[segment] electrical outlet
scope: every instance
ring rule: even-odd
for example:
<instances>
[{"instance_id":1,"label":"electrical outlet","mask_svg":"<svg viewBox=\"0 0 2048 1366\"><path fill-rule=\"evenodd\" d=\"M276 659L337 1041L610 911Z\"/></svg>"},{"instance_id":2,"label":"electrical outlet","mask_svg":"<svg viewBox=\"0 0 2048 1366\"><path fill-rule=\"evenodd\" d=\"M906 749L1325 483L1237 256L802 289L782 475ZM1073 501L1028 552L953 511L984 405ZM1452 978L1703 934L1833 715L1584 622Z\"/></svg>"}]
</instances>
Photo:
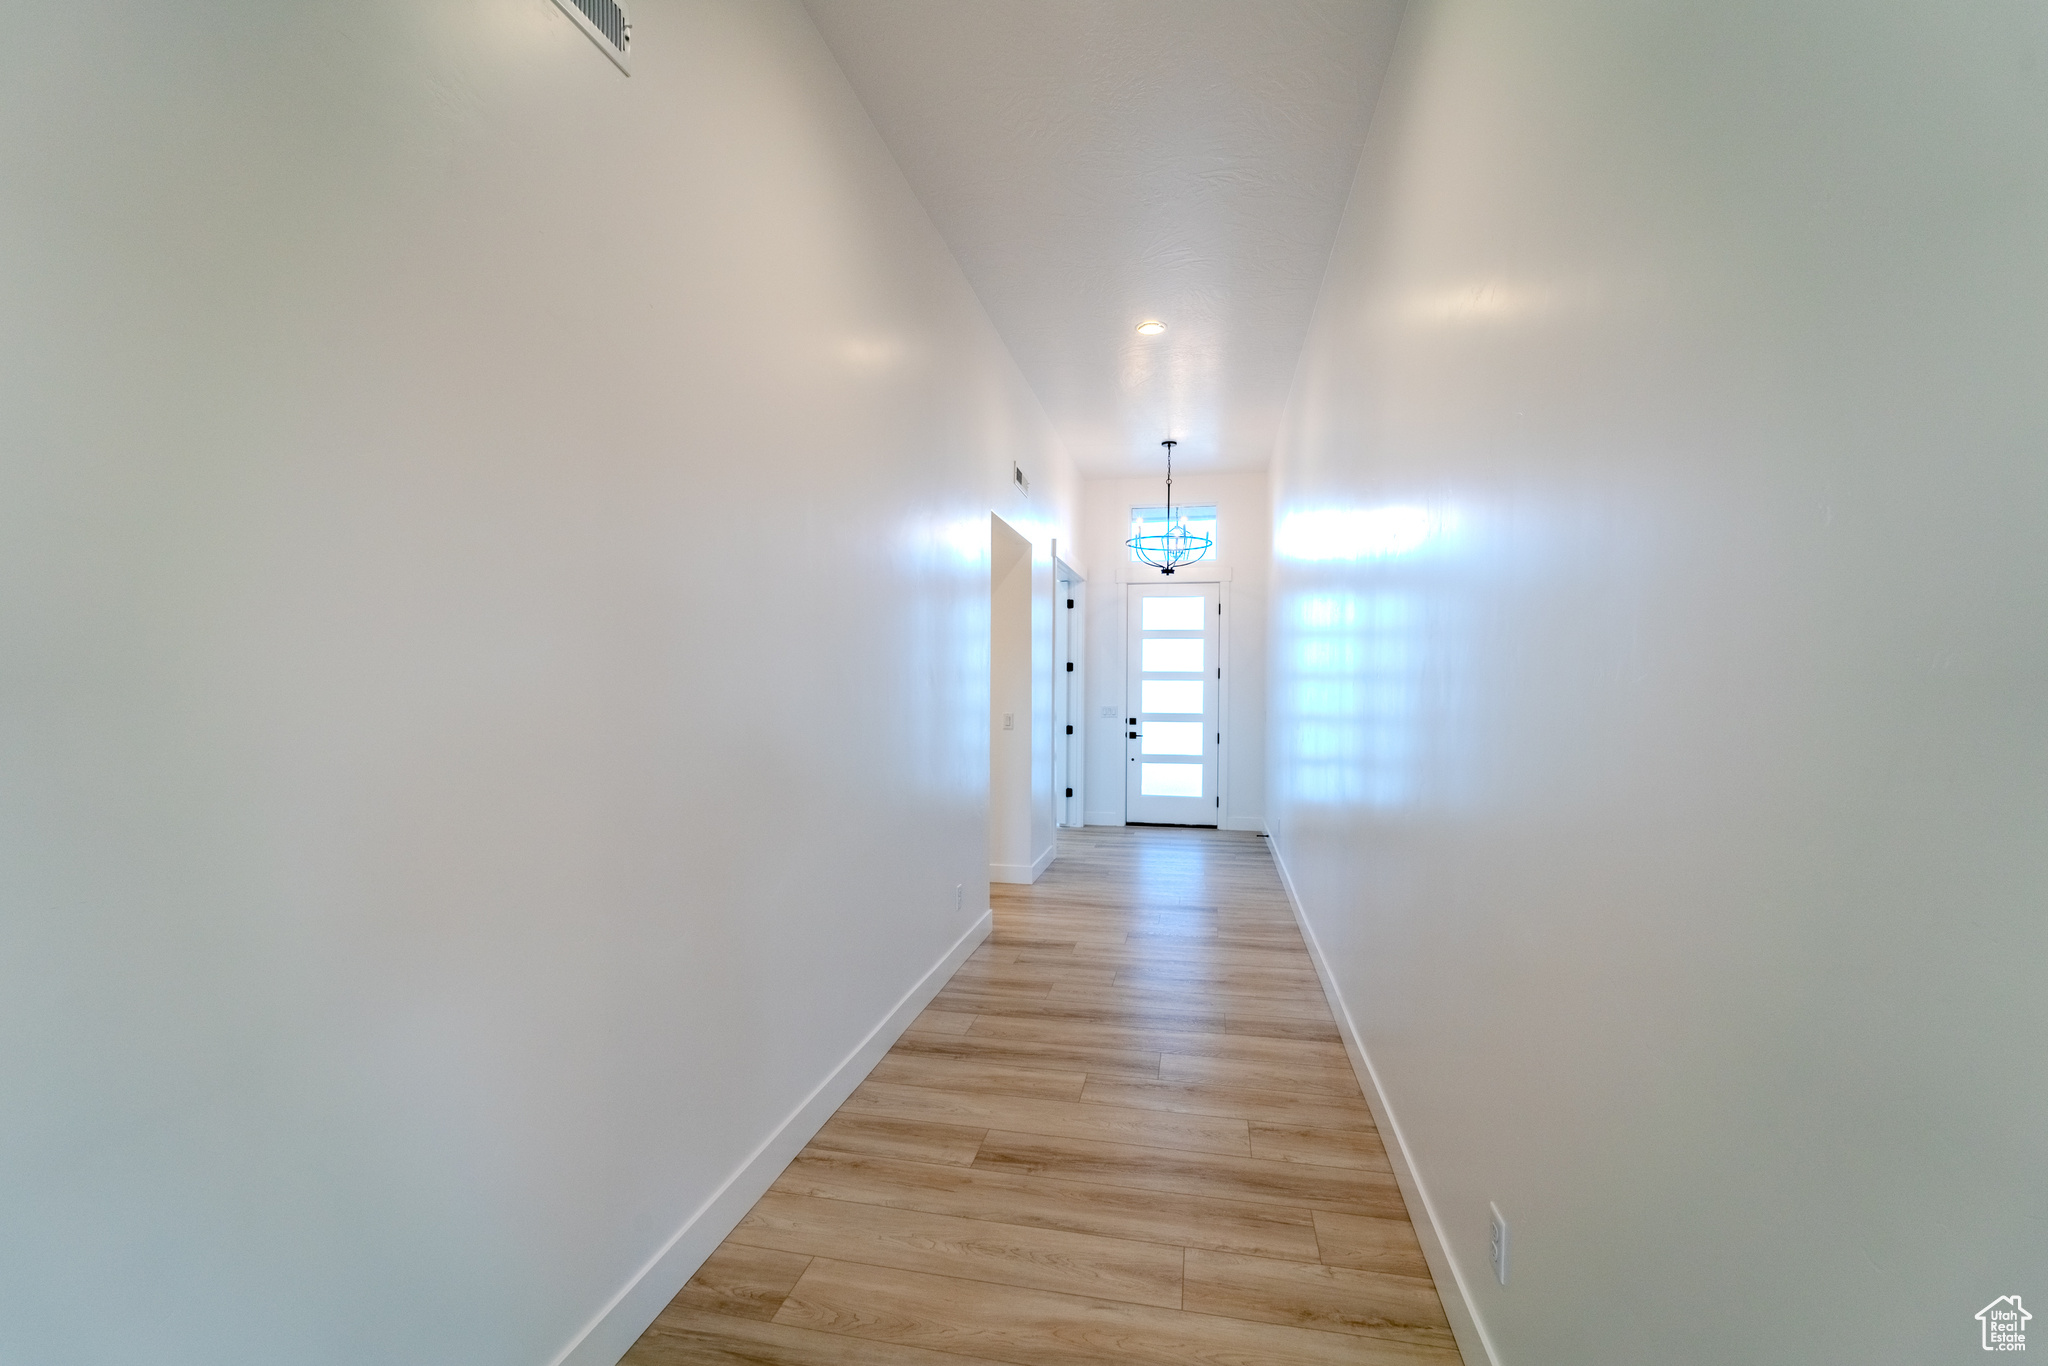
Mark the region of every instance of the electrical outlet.
<instances>
[{"instance_id":1,"label":"electrical outlet","mask_svg":"<svg viewBox=\"0 0 2048 1366\"><path fill-rule=\"evenodd\" d=\"M1508 1284L1509 1266L1509 1231L1507 1222L1496 1204L1489 1204L1490 1220L1489 1238L1490 1258L1495 1276L1499 1284L1504 1287Z\"/></svg>"},{"instance_id":2,"label":"electrical outlet","mask_svg":"<svg viewBox=\"0 0 2048 1366\"><path fill-rule=\"evenodd\" d=\"M964 884L956 884L955 893L956 913L964 910Z\"/></svg>"},{"instance_id":3,"label":"electrical outlet","mask_svg":"<svg viewBox=\"0 0 2048 1366\"><path fill-rule=\"evenodd\" d=\"M1117 708L1113 706L1104 706L1100 708L1099 713L1101 719L1114 719L1117 715Z\"/></svg>"}]
</instances>

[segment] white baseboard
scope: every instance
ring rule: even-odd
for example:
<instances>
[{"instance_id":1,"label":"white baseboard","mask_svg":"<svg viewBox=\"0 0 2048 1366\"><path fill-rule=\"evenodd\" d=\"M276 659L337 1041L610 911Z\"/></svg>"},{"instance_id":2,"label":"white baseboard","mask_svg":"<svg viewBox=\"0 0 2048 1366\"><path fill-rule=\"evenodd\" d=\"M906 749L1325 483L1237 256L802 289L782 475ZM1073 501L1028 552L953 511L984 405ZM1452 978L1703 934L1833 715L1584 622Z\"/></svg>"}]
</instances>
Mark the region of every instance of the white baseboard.
<instances>
[{"instance_id":1,"label":"white baseboard","mask_svg":"<svg viewBox=\"0 0 2048 1366\"><path fill-rule=\"evenodd\" d=\"M1020 884L1027 885L1035 882L1051 864L1057 853L1056 841L1037 856L1030 865L989 863L988 868L989 880L993 883Z\"/></svg>"},{"instance_id":2,"label":"white baseboard","mask_svg":"<svg viewBox=\"0 0 2048 1366\"><path fill-rule=\"evenodd\" d=\"M1346 1050L1386 1146L1398 1184L1466 1366L1499 1366L1499 1358L1473 1306L1467 1281L1444 1239L1441 1224L1398 1122L1363 1044L1352 1016L1321 949L1286 865L1277 840L1267 840L1279 877L1327 997Z\"/></svg>"},{"instance_id":3,"label":"white baseboard","mask_svg":"<svg viewBox=\"0 0 2048 1366\"><path fill-rule=\"evenodd\" d=\"M1085 812L1084 821L1087 826L1121 826L1125 824L1123 813L1117 810Z\"/></svg>"},{"instance_id":4,"label":"white baseboard","mask_svg":"<svg viewBox=\"0 0 2048 1366\"><path fill-rule=\"evenodd\" d=\"M1260 833L1266 833L1266 824L1263 817L1228 817L1221 822L1221 828L1226 830L1245 831Z\"/></svg>"},{"instance_id":5,"label":"white baseboard","mask_svg":"<svg viewBox=\"0 0 2048 1366\"><path fill-rule=\"evenodd\" d=\"M685 1222L669 1241L553 1361L552 1366L614 1366L850 1094L992 929L992 914L988 910L904 996L893 1009Z\"/></svg>"}]
</instances>

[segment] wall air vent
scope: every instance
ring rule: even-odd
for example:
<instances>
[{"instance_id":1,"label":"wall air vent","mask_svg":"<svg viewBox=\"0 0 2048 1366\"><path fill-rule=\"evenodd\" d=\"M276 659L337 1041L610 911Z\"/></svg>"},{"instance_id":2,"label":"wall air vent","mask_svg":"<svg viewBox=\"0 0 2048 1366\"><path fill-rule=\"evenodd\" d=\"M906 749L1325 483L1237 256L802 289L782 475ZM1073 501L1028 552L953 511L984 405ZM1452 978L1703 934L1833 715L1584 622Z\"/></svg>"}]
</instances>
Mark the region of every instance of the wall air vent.
<instances>
[{"instance_id":1,"label":"wall air vent","mask_svg":"<svg viewBox=\"0 0 2048 1366\"><path fill-rule=\"evenodd\" d=\"M615 0L555 0L559 6L624 73L631 74L628 63L632 34L631 24L624 7Z\"/></svg>"}]
</instances>

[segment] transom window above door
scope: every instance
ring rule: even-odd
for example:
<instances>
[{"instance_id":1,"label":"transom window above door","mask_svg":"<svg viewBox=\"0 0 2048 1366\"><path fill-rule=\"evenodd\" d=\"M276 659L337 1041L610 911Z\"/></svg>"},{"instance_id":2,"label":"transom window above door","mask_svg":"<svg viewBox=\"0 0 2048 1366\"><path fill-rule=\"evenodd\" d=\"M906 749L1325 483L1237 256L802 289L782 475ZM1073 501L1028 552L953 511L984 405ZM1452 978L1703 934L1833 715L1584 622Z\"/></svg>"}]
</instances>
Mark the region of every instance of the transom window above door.
<instances>
[{"instance_id":1,"label":"transom window above door","mask_svg":"<svg viewBox=\"0 0 2048 1366\"><path fill-rule=\"evenodd\" d=\"M1217 513L1216 505L1184 505L1174 504L1174 521L1185 524L1190 531L1208 537L1212 544L1201 556L1183 563L1213 561L1216 557L1215 548ZM1131 511L1131 536L1160 535L1170 530L1166 506L1134 507ZM1134 562L1141 559L1134 548L1129 555Z\"/></svg>"}]
</instances>

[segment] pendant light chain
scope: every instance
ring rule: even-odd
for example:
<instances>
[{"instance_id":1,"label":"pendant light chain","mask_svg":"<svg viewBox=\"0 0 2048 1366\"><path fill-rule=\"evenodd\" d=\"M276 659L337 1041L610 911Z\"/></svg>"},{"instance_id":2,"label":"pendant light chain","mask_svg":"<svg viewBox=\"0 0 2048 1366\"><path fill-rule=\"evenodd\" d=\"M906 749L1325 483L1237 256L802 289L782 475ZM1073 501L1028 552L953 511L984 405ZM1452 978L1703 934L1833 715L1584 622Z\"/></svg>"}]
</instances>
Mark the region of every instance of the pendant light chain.
<instances>
[{"instance_id":1,"label":"pendant light chain","mask_svg":"<svg viewBox=\"0 0 2048 1366\"><path fill-rule=\"evenodd\" d=\"M1140 560L1161 570L1162 574L1171 575L1177 565L1201 559L1213 545L1212 538L1192 531L1175 517L1172 499L1172 450L1179 442L1165 439L1161 444L1166 448L1166 530L1162 533L1136 535L1126 542Z\"/></svg>"},{"instance_id":2,"label":"pendant light chain","mask_svg":"<svg viewBox=\"0 0 2048 1366\"><path fill-rule=\"evenodd\" d=\"M1176 525L1173 513L1172 490L1172 451L1177 442L1173 440L1166 440L1162 442L1166 452L1166 523L1170 531Z\"/></svg>"}]
</instances>

